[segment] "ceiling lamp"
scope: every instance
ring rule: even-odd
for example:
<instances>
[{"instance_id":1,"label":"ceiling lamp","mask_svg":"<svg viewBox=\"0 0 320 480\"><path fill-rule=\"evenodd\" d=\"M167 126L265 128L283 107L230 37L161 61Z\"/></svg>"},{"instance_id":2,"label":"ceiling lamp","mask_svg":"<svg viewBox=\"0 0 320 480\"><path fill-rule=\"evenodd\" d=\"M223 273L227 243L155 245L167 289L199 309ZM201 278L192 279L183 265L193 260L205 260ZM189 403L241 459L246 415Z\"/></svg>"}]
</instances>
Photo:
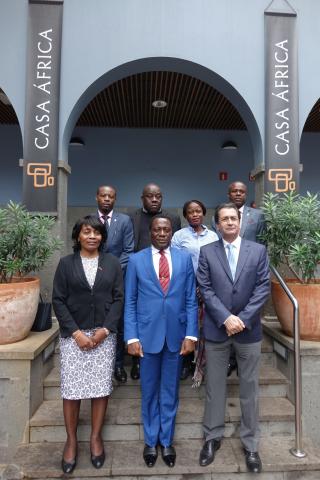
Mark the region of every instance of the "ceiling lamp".
<instances>
[{"instance_id":1,"label":"ceiling lamp","mask_svg":"<svg viewBox=\"0 0 320 480\"><path fill-rule=\"evenodd\" d=\"M163 100L154 100L152 103L152 105L154 108L161 109L166 107L167 106L167 102Z\"/></svg>"},{"instance_id":2,"label":"ceiling lamp","mask_svg":"<svg viewBox=\"0 0 320 480\"><path fill-rule=\"evenodd\" d=\"M78 147L82 147L86 144L85 143L80 137L72 137L70 141L69 146Z\"/></svg>"},{"instance_id":3,"label":"ceiling lamp","mask_svg":"<svg viewBox=\"0 0 320 480\"><path fill-rule=\"evenodd\" d=\"M237 150L238 147L236 143L232 141L227 141L223 143L221 147L224 150Z\"/></svg>"}]
</instances>

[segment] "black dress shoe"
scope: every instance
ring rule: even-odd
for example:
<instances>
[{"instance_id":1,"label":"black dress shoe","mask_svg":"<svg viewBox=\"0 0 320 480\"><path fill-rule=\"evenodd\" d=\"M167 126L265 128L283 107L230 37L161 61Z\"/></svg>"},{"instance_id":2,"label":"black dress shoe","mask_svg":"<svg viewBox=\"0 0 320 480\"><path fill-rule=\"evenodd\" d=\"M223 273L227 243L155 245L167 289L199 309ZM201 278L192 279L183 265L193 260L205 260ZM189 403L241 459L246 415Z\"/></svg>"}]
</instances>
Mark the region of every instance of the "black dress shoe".
<instances>
[{"instance_id":1,"label":"black dress shoe","mask_svg":"<svg viewBox=\"0 0 320 480\"><path fill-rule=\"evenodd\" d=\"M140 364L138 362L133 364L130 372L131 378L134 380L138 380L140 377Z\"/></svg>"},{"instance_id":2,"label":"black dress shoe","mask_svg":"<svg viewBox=\"0 0 320 480\"><path fill-rule=\"evenodd\" d=\"M127 374L124 368L122 367L116 367L114 372L114 376L117 381L121 383L126 383L127 379Z\"/></svg>"},{"instance_id":3,"label":"black dress shoe","mask_svg":"<svg viewBox=\"0 0 320 480\"><path fill-rule=\"evenodd\" d=\"M172 446L165 447L161 446L161 450L162 458L166 465L171 468L174 467L176 459L176 452L174 447Z\"/></svg>"},{"instance_id":4,"label":"black dress shoe","mask_svg":"<svg viewBox=\"0 0 320 480\"><path fill-rule=\"evenodd\" d=\"M73 461L69 462L65 461L63 457L62 459L61 466L62 467L62 471L66 474L71 474L76 466L77 458L76 456Z\"/></svg>"},{"instance_id":5,"label":"black dress shoe","mask_svg":"<svg viewBox=\"0 0 320 480\"><path fill-rule=\"evenodd\" d=\"M244 452L246 460L246 464L249 471L253 473L260 473L262 470L262 463L258 452L253 452L249 451L244 448Z\"/></svg>"},{"instance_id":6,"label":"black dress shoe","mask_svg":"<svg viewBox=\"0 0 320 480\"><path fill-rule=\"evenodd\" d=\"M231 376L232 373L235 369L238 376L238 367L237 363L229 363L228 366L227 373L227 377Z\"/></svg>"},{"instance_id":7,"label":"black dress shoe","mask_svg":"<svg viewBox=\"0 0 320 480\"><path fill-rule=\"evenodd\" d=\"M213 439L205 442L200 453L199 460L200 467L201 466L206 466L210 464L214 461L215 453L220 447L221 445L221 440L217 440Z\"/></svg>"},{"instance_id":8,"label":"black dress shoe","mask_svg":"<svg viewBox=\"0 0 320 480\"><path fill-rule=\"evenodd\" d=\"M190 365L183 365L181 371L180 376L180 380L186 380L190 374L191 372L191 370Z\"/></svg>"},{"instance_id":9,"label":"black dress shoe","mask_svg":"<svg viewBox=\"0 0 320 480\"><path fill-rule=\"evenodd\" d=\"M150 468L154 466L156 462L158 456L157 447L150 447L147 445L145 445L143 453L143 458L147 466Z\"/></svg>"},{"instance_id":10,"label":"black dress shoe","mask_svg":"<svg viewBox=\"0 0 320 480\"><path fill-rule=\"evenodd\" d=\"M101 468L103 465L105 461L105 451L103 450L102 454L96 456L91 453L91 462L93 466L97 469Z\"/></svg>"}]
</instances>

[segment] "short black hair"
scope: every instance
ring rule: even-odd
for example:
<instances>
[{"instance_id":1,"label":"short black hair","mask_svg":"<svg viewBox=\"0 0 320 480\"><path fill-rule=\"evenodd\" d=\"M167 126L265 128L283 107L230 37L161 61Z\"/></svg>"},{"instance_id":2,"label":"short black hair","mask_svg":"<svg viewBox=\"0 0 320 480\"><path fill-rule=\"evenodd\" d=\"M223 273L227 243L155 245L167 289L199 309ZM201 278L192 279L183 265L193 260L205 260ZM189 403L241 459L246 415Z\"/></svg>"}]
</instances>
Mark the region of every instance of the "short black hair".
<instances>
[{"instance_id":1,"label":"short black hair","mask_svg":"<svg viewBox=\"0 0 320 480\"><path fill-rule=\"evenodd\" d=\"M218 205L215 210L215 223L218 224L219 222L219 213L221 209L226 208L231 208L237 211L238 218L240 221L240 212L237 206L232 202L227 202L229 203L223 203Z\"/></svg>"},{"instance_id":2,"label":"short black hair","mask_svg":"<svg viewBox=\"0 0 320 480\"><path fill-rule=\"evenodd\" d=\"M116 190L114 186L110 185L102 185L98 186L96 191L96 195L99 195L100 189L103 188L108 188L112 189L115 193L116 195Z\"/></svg>"},{"instance_id":3,"label":"short black hair","mask_svg":"<svg viewBox=\"0 0 320 480\"><path fill-rule=\"evenodd\" d=\"M87 215L77 220L73 228L71 237L73 241L73 251L75 252L80 251L81 247L79 240L78 242L79 235L83 226L86 225L91 226L95 230L96 230L101 234L102 238L101 242L99 246L98 250L101 251L107 239L107 234L105 226L101 223L97 216L91 215Z\"/></svg>"},{"instance_id":4,"label":"short black hair","mask_svg":"<svg viewBox=\"0 0 320 480\"><path fill-rule=\"evenodd\" d=\"M171 226L171 230L173 228L172 219L170 216L164 214L159 213L155 215L154 215L151 220L149 228L151 230L153 224L155 220L156 219L164 219L169 221Z\"/></svg>"},{"instance_id":5,"label":"short black hair","mask_svg":"<svg viewBox=\"0 0 320 480\"><path fill-rule=\"evenodd\" d=\"M203 215L206 215L206 208L204 204L201 201L193 199L194 200L187 201L183 206L183 214L184 218L186 218L187 210L190 204L192 203L196 203L202 209Z\"/></svg>"}]
</instances>

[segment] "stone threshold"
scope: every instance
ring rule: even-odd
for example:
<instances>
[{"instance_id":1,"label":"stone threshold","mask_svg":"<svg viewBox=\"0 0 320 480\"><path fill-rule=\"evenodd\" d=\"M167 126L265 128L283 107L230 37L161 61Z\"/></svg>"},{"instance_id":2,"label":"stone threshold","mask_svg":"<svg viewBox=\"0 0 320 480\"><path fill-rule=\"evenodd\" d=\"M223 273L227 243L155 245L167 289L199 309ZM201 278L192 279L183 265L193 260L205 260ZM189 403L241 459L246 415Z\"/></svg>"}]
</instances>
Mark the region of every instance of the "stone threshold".
<instances>
[{"instance_id":1,"label":"stone threshold","mask_svg":"<svg viewBox=\"0 0 320 480\"><path fill-rule=\"evenodd\" d=\"M145 466L142 458L143 442L139 441L115 442L105 442L106 460L105 465L98 471L93 468L90 463L89 444L85 442L79 442L78 461L75 471L67 478L93 478L111 476L127 477L140 476L144 478L169 478L175 475L186 475L190 478L195 478L194 475L209 475L215 478L214 474L221 474L246 473L247 469L241 445L240 439L224 439L221 448L216 454L215 461L207 467L200 467L198 463L199 454L203 441L198 440L183 440L175 442L177 454L177 461L175 467L171 469L167 467L162 460L160 455L154 468L150 469ZM307 456L303 459L298 459L290 454L289 449L294 446L294 438L273 437L271 438L262 438L259 450L263 465L263 472L291 472L320 471L320 451L308 443L306 447ZM60 465L63 447L63 443L50 444L44 443L20 447L15 458L18 470L28 478L38 479L47 478L63 478Z\"/></svg>"}]
</instances>

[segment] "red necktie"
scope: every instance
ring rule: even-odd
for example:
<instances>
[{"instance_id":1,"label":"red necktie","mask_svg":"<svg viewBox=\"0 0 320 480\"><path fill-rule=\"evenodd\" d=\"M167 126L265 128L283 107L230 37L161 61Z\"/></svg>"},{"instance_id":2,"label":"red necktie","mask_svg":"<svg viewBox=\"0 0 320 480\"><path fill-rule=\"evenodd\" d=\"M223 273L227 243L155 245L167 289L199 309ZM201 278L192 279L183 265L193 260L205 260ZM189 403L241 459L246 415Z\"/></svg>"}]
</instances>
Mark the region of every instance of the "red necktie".
<instances>
[{"instance_id":1,"label":"red necktie","mask_svg":"<svg viewBox=\"0 0 320 480\"><path fill-rule=\"evenodd\" d=\"M159 280L163 291L166 295L167 292L170 280L169 264L165 254L164 251L159 251L160 255L159 268Z\"/></svg>"}]
</instances>

